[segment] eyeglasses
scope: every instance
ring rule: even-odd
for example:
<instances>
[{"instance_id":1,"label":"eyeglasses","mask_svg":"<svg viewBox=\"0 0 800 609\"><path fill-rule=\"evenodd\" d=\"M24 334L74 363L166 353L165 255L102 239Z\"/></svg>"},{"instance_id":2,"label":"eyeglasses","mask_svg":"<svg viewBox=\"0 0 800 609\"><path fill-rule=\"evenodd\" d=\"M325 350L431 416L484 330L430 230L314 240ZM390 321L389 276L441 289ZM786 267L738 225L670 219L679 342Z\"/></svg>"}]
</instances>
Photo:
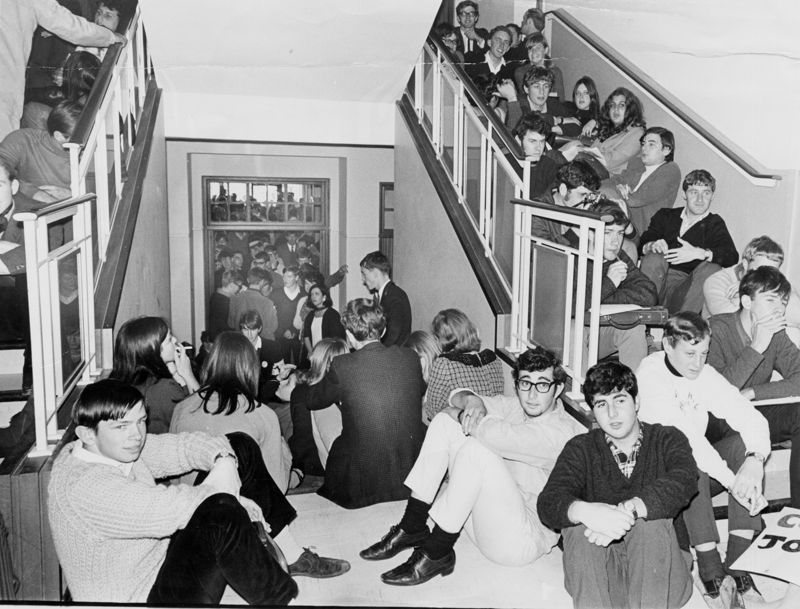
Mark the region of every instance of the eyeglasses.
<instances>
[{"instance_id":1,"label":"eyeglasses","mask_svg":"<svg viewBox=\"0 0 800 609\"><path fill-rule=\"evenodd\" d=\"M473 11L462 11L458 14L463 17L468 17L472 16L473 17L477 15L477 13Z\"/></svg>"},{"instance_id":2,"label":"eyeglasses","mask_svg":"<svg viewBox=\"0 0 800 609\"><path fill-rule=\"evenodd\" d=\"M545 381L533 382L526 379L519 379L516 384L519 390L525 392L530 391L534 386L538 393L548 393L552 387L558 383L555 381Z\"/></svg>"}]
</instances>

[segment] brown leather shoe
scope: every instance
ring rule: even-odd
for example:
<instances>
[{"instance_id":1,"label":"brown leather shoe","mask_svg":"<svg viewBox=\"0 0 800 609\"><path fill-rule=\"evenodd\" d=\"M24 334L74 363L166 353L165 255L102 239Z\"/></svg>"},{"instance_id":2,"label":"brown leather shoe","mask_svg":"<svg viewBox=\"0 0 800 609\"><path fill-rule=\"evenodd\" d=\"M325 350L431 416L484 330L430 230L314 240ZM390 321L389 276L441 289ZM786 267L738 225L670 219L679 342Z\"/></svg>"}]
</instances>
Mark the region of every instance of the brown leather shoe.
<instances>
[{"instance_id":1,"label":"brown leather shoe","mask_svg":"<svg viewBox=\"0 0 800 609\"><path fill-rule=\"evenodd\" d=\"M350 570L350 563L345 560L320 556L308 548L304 548L298 560L289 566L289 574L294 577L299 576L304 576L318 579L335 577L344 574Z\"/></svg>"},{"instance_id":2,"label":"brown leather shoe","mask_svg":"<svg viewBox=\"0 0 800 609\"><path fill-rule=\"evenodd\" d=\"M456 560L455 552L452 550L442 558L437 560L431 559L422 549L417 548L406 562L391 570L381 575L382 581L390 585L411 586L425 583L437 575L447 576L453 572Z\"/></svg>"},{"instance_id":3,"label":"brown leather shoe","mask_svg":"<svg viewBox=\"0 0 800 609\"><path fill-rule=\"evenodd\" d=\"M406 533L399 525L395 525L390 528L388 533L378 542L361 551L359 554L364 560L382 560L390 558L402 551L406 549L419 546L430 534L427 528L423 531L416 533Z\"/></svg>"}]
</instances>

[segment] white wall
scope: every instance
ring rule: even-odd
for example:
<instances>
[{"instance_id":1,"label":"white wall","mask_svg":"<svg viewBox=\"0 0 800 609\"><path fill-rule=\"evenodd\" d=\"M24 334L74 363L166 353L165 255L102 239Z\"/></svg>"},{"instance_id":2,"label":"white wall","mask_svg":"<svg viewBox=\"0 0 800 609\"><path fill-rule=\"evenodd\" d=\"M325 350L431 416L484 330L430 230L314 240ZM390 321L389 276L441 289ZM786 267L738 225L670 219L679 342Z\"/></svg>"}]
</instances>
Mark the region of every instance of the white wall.
<instances>
[{"instance_id":1,"label":"white wall","mask_svg":"<svg viewBox=\"0 0 800 609\"><path fill-rule=\"evenodd\" d=\"M344 146L313 146L252 143L167 140L167 157L172 319L173 331L181 338L196 340L205 325L206 295L204 259L202 177L206 175L255 176L291 178L330 178L330 265L333 270L342 264L349 264L350 271L345 281L331 294L340 309L348 299L367 295L361 282L358 264L363 255L378 248L379 208L379 183L394 181L394 154L391 148Z\"/></svg>"},{"instance_id":2,"label":"white wall","mask_svg":"<svg viewBox=\"0 0 800 609\"><path fill-rule=\"evenodd\" d=\"M624 56L769 169L800 169L800 128L796 120L800 99L800 50L797 33L800 28L800 10L795 2L784 0L763 0L757 3L743 0L672 0L667 3L655 0L550 0L545 3L547 10L566 9ZM522 0L515 0L515 15L519 17L530 4Z\"/></svg>"}]
</instances>

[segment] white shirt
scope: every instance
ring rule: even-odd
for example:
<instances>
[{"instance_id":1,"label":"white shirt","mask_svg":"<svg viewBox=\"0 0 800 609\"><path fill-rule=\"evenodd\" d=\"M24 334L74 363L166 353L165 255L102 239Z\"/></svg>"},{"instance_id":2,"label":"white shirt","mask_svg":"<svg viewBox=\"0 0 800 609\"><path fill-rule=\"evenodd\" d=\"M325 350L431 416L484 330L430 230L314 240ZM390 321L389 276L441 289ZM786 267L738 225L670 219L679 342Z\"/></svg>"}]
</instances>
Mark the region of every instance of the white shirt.
<instances>
[{"instance_id":1,"label":"white shirt","mask_svg":"<svg viewBox=\"0 0 800 609\"><path fill-rule=\"evenodd\" d=\"M703 214L699 216L695 216L690 219L686 211L685 206L681 214L682 223L680 230L679 235L682 236L693 226L707 217L710 213L710 209Z\"/></svg>"},{"instance_id":2,"label":"white shirt","mask_svg":"<svg viewBox=\"0 0 800 609\"><path fill-rule=\"evenodd\" d=\"M633 192L637 191L648 177L659 167L665 163L661 163L657 165L646 165L643 173L639 181L633 189Z\"/></svg>"},{"instance_id":3,"label":"white shirt","mask_svg":"<svg viewBox=\"0 0 800 609\"><path fill-rule=\"evenodd\" d=\"M488 50L485 54L485 60L490 70L493 74L497 74L506 64L505 59L501 58L497 64L494 63L494 58Z\"/></svg>"},{"instance_id":4,"label":"white shirt","mask_svg":"<svg viewBox=\"0 0 800 609\"><path fill-rule=\"evenodd\" d=\"M129 475L133 466L133 462L127 463L123 463L105 456L90 451L85 448L82 442L79 439L71 454L78 459L88 463L93 463L109 465L118 468L127 476Z\"/></svg>"}]
</instances>

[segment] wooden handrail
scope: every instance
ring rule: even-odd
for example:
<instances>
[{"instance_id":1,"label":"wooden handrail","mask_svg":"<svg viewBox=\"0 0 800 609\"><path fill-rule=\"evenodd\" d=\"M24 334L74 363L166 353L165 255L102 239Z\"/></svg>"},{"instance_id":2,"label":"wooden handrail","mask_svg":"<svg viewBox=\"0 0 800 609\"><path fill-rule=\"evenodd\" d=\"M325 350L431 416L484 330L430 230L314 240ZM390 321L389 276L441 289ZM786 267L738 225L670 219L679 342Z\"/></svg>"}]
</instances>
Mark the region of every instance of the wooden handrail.
<instances>
[{"instance_id":1,"label":"wooden handrail","mask_svg":"<svg viewBox=\"0 0 800 609\"><path fill-rule=\"evenodd\" d=\"M639 68L623 57L619 52L603 41L582 23L564 9L558 9L546 13L548 17L556 19L573 31L576 35L587 43L598 53L623 73L637 85L664 106L752 178L756 179L781 180L782 176L771 173L766 173L755 167L753 163L743 158L744 151L734 150L737 146L709 124L686 108L685 104L648 76Z\"/></svg>"}]
</instances>

